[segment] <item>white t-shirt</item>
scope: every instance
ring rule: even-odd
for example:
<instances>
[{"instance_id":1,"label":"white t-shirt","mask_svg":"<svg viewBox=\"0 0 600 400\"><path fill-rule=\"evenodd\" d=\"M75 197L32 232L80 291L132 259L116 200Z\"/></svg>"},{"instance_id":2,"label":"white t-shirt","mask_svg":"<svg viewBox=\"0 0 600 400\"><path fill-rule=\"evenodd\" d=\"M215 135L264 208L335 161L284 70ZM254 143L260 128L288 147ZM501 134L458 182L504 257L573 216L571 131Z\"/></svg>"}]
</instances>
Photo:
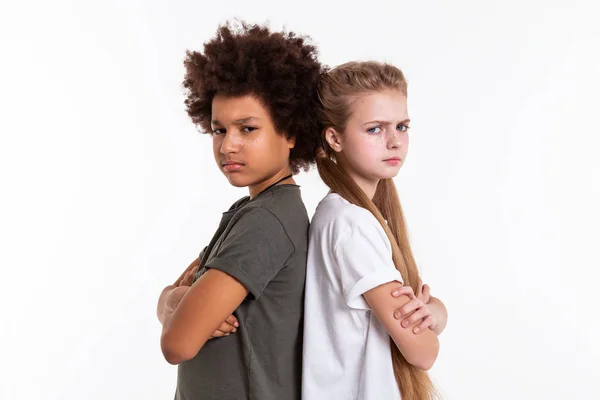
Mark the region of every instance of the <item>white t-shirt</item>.
<instances>
[{"instance_id":1,"label":"white t-shirt","mask_svg":"<svg viewBox=\"0 0 600 400\"><path fill-rule=\"evenodd\" d=\"M302 398L306 400L361 400L400 399L401 395L393 373L389 336L383 325L371 311L362 294L382 284L394 281L402 282L402 277L393 264L391 246L386 234L377 220L368 210L349 203L339 195L330 193L319 203L310 226L306 282L303 357Z\"/></svg>"}]
</instances>

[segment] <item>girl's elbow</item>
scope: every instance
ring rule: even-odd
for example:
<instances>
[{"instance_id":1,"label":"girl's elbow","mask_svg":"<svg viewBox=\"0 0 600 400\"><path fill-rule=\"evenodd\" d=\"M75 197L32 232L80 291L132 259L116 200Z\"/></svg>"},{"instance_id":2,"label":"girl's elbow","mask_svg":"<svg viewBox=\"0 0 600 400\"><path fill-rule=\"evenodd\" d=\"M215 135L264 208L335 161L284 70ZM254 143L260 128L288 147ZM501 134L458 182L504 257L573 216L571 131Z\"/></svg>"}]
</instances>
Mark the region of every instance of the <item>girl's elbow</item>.
<instances>
[{"instance_id":1,"label":"girl's elbow","mask_svg":"<svg viewBox=\"0 0 600 400\"><path fill-rule=\"evenodd\" d=\"M436 356L433 356L429 357L421 357L417 360L409 361L412 365L424 371L427 371L432 368L436 360Z\"/></svg>"},{"instance_id":2,"label":"girl's elbow","mask_svg":"<svg viewBox=\"0 0 600 400\"><path fill-rule=\"evenodd\" d=\"M436 360L439 353L439 343L436 342L433 346L425 351L420 352L409 359L407 357L407 361L412 365L422 370L427 371L432 368Z\"/></svg>"}]
</instances>

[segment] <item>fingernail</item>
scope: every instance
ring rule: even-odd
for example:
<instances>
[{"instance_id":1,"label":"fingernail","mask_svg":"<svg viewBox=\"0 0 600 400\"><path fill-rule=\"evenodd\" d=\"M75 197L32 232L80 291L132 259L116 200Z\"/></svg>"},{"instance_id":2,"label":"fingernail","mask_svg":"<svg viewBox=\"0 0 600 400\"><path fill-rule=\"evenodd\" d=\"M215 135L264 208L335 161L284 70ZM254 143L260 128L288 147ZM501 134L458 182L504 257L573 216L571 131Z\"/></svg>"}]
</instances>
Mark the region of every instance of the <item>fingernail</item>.
<instances>
[{"instance_id":1,"label":"fingernail","mask_svg":"<svg viewBox=\"0 0 600 400\"><path fill-rule=\"evenodd\" d=\"M418 327L414 329L414 333L418 333L420 331L420 327L419 329Z\"/></svg>"},{"instance_id":2,"label":"fingernail","mask_svg":"<svg viewBox=\"0 0 600 400\"><path fill-rule=\"evenodd\" d=\"M402 325L405 327L409 326L408 325L408 321L406 320L402 322Z\"/></svg>"},{"instance_id":3,"label":"fingernail","mask_svg":"<svg viewBox=\"0 0 600 400\"><path fill-rule=\"evenodd\" d=\"M400 312L396 312L394 315L395 318L398 319L401 317L401 313Z\"/></svg>"},{"instance_id":4,"label":"fingernail","mask_svg":"<svg viewBox=\"0 0 600 400\"><path fill-rule=\"evenodd\" d=\"M392 293L393 296L398 296L400 292L397 288L396 291L395 289Z\"/></svg>"},{"instance_id":5,"label":"fingernail","mask_svg":"<svg viewBox=\"0 0 600 400\"><path fill-rule=\"evenodd\" d=\"M231 331L235 333L237 330L236 328L235 328Z\"/></svg>"},{"instance_id":6,"label":"fingernail","mask_svg":"<svg viewBox=\"0 0 600 400\"><path fill-rule=\"evenodd\" d=\"M236 321L234 324L235 327L239 327L239 323Z\"/></svg>"}]
</instances>

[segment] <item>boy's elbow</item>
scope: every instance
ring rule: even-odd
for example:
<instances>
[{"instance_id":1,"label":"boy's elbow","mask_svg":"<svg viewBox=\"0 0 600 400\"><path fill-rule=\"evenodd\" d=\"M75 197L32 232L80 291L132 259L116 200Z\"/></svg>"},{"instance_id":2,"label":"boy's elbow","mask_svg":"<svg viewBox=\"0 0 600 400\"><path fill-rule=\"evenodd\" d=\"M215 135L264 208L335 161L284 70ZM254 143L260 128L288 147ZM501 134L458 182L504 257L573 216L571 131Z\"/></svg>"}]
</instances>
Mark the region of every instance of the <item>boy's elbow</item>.
<instances>
[{"instance_id":1,"label":"boy's elbow","mask_svg":"<svg viewBox=\"0 0 600 400\"><path fill-rule=\"evenodd\" d=\"M161 335L161 350L164 357L167 362L172 365L177 365L185 361L192 359L196 355L198 351L194 352L190 349L182 345L182 341L178 341L170 339L168 335Z\"/></svg>"},{"instance_id":2,"label":"boy's elbow","mask_svg":"<svg viewBox=\"0 0 600 400\"><path fill-rule=\"evenodd\" d=\"M167 349L163 348L162 351L164 357L167 362L172 365L177 365L188 360L183 355L175 351L170 350L172 349Z\"/></svg>"}]
</instances>

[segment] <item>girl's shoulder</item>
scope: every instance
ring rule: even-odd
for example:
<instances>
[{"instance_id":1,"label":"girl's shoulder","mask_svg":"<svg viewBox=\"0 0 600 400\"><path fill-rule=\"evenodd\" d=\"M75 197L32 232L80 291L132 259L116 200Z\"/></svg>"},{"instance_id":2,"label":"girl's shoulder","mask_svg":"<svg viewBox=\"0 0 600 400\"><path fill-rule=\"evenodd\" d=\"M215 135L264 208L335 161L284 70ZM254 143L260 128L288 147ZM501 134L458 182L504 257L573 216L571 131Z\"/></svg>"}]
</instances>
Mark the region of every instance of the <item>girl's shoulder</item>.
<instances>
[{"instance_id":1,"label":"girl's shoulder","mask_svg":"<svg viewBox=\"0 0 600 400\"><path fill-rule=\"evenodd\" d=\"M376 218L369 210L353 204L349 202L337 193L330 193L322 199L318 205L311 221L311 228L320 231L329 230L338 231L371 230L378 227L381 228Z\"/></svg>"}]
</instances>

